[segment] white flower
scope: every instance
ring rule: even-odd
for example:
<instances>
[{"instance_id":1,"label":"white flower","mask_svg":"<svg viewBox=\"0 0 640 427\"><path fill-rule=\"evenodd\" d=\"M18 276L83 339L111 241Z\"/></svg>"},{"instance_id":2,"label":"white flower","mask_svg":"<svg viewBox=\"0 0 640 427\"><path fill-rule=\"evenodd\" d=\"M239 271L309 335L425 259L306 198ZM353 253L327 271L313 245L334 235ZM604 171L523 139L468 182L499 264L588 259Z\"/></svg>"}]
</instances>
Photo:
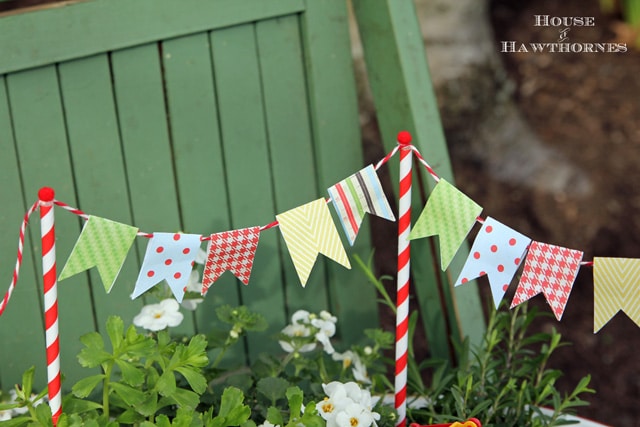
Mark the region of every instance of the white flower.
<instances>
[{"instance_id":1,"label":"white flower","mask_svg":"<svg viewBox=\"0 0 640 427\"><path fill-rule=\"evenodd\" d=\"M332 314L325 310L322 310L319 315L322 320L329 321L335 324L337 321L337 317L333 316Z\"/></svg>"},{"instance_id":2,"label":"white flower","mask_svg":"<svg viewBox=\"0 0 640 427\"><path fill-rule=\"evenodd\" d=\"M193 270L190 274L189 279L185 288L185 292L195 292L201 294L202 290L202 284L200 280L200 275L197 270ZM197 307L204 300L201 298L184 298L181 304L182 307L190 311L195 311Z\"/></svg>"},{"instance_id":3,"label":"white flower","mask_svg":"<svg viewBox=\"0 0 640 427\"><path fill-rule=\"evenodd\" d=\"M344 410L336 414L336 425L340 427L370 427L374 420L371 412L356 402L348 404Z\"/></svg>"},{"instance_id":4,"label":"white flower","mask_svg":"<svg viewBox=\"0 0 640 427\"><path fill-rule=\"evenodd\" d=\"M281 333L293 338L298 337L306 337L310 336L311 332L310 327L300 324L294 324L296 323L288 325L282 329ZM315 342L302 345L300 348L294 348L291 342L280 340L279 343L283 350L289 353L296 351L301 352L310 352L316 348L316 344Z\"/></svg>"},{"instance_id":5,"label":"white flower","mask_svg":"<svg viewBox=\"0 0 640 427\"><path fill-rule=\"evenodd\" d=\"M175 299L166 299L157 304L152 304L144 306L139 314L134 317L133 322L136 326L153 331L159 331L169 327L174 327L179 325L182 321L184 317L182 313L179 312L179 305Z\"/></svg>"},{"instance_id":6,"label":"white flower","mask_svg":"<svg viewBox=\"0 0 640 427\"><path fill-rule=\"evenodd\" d=\"M0 411L0 421L7 421L12 419L11 410L4 410Z\"/></svg>"},{"instance_id":7,"label":"white flower","mask_svg":"<svg viewBox=\"0 0 640 427\"><path fill-rule=\"evenodd\" d=\"M279 425L275 425L266 420L261 424L257 427L280 427Z\"/></svg>"},{"instance_id":8,"label":"white flower","mask_svg":"<svg viewBox=\"0 0 640 427\"><path fill-rule=\"evenodd\" d=\"M324 320L317 318L311 319L311 325L320 330L315 334L315 338L322 344L324 349L327 354L333 354L335 351L330 341L330 337L334 336L336 331L336 327L334 323L329 320Z\"/></svg>"},{"instance_id":9,"label":"white flower","mask_svg":"<svg viewBox=\"0 0 640 427\"><path fill-rule=\"evenodd\" d=\"M338 382L332 382L328 384L323 384L323 388L327 396L321 401L316 404L316 408L321 417L327 421L327 426L329 426L329 420L335 420L336 414L344 409L352 400L348 398L346 390L343 384Z\"/></svg>"},{"instance_id":10,"label":"white flower","mask_svg":"<svg viewBox=\"0 0 640 427\"><path fill-rule=\"evenodd\" d=\"M309 324L311 315L308 311L304 310L298 310L291 316L292 324Z\"/></svg>"},{"instance_id":11,"label":"white flower","mask_svg":"<svg viewBox=\"0 0 640 427\"><path fill-rule=\"evenodd\" d=\"M195 263L203 265L205 264L207 257L207 252L206 252L201 248L199 248L197 253L195 259L194 258Z\"/></svg>"},{"instance_id":12,"label":"white flower","mask_svg":"<svg viewBox=\"0 0 640 427\"><path fill-rule=\"evenodd\" d=\"M369 378L366 366L361 360L357 353L348 350L341 354L339 353L334 353L332 356L333 360L340 361L340 359L343 363L343 369L348 369L346 368L352 367L352 373L355 380L361 383L366 384L370 384L371 382L370 378Z\"/></svg>"}]
</instances>

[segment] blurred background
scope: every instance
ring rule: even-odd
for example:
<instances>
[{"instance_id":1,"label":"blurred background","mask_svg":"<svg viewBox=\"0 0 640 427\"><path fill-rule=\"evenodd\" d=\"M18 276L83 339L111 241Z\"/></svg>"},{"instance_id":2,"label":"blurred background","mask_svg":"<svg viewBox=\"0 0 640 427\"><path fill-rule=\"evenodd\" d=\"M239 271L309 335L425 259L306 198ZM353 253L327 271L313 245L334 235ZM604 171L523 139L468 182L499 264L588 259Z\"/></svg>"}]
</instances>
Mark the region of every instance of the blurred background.
<instances>
[{"instance_id":1,"label":"blurred background","mask_svg":"<svg viewBox=\"0 0 640 427\"><path fill-rule=\"evenodd\" d=\"M640 258L640 71L640 49L637 10L640 2L581 0L416 0L430 67L455 172L456 186L484 208L483 215L490 215L535 240L585 251L584 260L591 261L594 256ZM561 323L552 317L534 327L539 330L557 329L572 345L560 349L551 360L551 367L564 371L559 386L569 393L582 377L590 374L597 394L586 396L591 406L579 410L579 415L615 426L640 427L640 328L623 313L619 313L597 334L593 334L593 269L585 266L579 273ZM502 41L516 41L516 45L558 42L564 27L535 26L535 14L556 17L594 17L594 26L572 27L564 35L569 43L623 43L628 51L613 53L517 53L501 52ZM363 119L365 144L376 144L375 124L365 112ZM381 273L393 273L394 264L377 252ZM550 311L541 294L530 301L544 311ZM490 297L487 282L478 282L485 301ZM368 111L366 94L361 95L363 111ZM378 247L393 236L378 236ZM510 302L514 285L506 298Z\"/></svg>"}]
</instances>

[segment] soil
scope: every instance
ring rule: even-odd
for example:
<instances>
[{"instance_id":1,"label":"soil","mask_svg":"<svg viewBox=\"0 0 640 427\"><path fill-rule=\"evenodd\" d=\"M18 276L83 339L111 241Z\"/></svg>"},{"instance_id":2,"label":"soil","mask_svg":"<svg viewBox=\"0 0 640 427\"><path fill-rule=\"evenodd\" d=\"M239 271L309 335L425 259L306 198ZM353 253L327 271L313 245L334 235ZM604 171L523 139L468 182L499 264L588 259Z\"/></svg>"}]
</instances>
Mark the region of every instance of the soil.
<instances>
[{"instance_id":1,"label":"soil","mask_svg":"<svg viewBox=\"0 0 640 427\"><path fill-rule=\"evenodd\" d=\"M534 15L595 17L595 27L573 27L567 34L570 43L626 43L629 51L622 53L500 53L510 77L517 83L516 100L527 121L543 141L557 150L590 178L591 191L583 196L544 193L495 181L480 166L453 159L457 185L474 200L483 205L485 213L503 221L533 239L584 251L584 260L593 260L594 256L640 258L640 167L640 48L634 49L630 30L615 16L604 16L596 0L531 1L495 0L491 7L497 50L501 41L536 42L556 42L559 37L559 28L534 26ZM593 334L593 269L585 266L579 273L562 320L558 323L553 317L538 328L545 329L555 328L573 345L559 349L551 361L551 366L565 373L558 386L568 392L584 375L591 375L596 394L587 396L590 406L579 409L579 414L618 427L640 427L640 327L623 313L619 313L597 333ZM548 311L543 295L539 295L531 301Z\"/></svg>"}]
</instances>

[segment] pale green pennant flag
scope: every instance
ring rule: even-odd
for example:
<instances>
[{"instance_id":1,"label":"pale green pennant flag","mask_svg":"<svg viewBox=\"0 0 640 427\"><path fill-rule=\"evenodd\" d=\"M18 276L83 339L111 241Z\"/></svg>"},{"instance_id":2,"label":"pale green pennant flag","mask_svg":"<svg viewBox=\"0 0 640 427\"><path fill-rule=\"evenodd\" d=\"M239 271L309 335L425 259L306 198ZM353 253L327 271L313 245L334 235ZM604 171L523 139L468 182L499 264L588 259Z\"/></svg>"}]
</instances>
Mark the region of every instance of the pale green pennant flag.
<instances>
[{"instance_id":1,"label":"pale green pennant flag","mask_svg":"<svg viewBox=\"0 0 640 427\"><path fill-rule=\"evenodd\" d=\"M445 180L440 179L430 196L424 209L415 224L409 236L410 240L436 235L439 235L441 266L443 272L447 268L473 226L483 208L477 204Z\"/></svg>"},{"instance_id":2,"label":"pale green pennant flag","mask_svg":"<svg viewBox=\"0 0 640 427\"><path fill-rule=\"evenodd\" d=\"M59 280L65 279L93 267L97 267L100 276L106 291L110 291L138 232L138 228L95 216L90 216L83 229L60 275Z\"/></svg>"},{"instance_id":3,"label":"pale green pennant flag","mask_svg":"<svg viewBox=\"0 0 640 427\"><path fill-rule=\"evenodd\" d=\"M319 199L275 216L282 234L302 285L304 287L319 252L350 269L350 264L329 210L324 199Z\"/></svg>"}]
</instances>

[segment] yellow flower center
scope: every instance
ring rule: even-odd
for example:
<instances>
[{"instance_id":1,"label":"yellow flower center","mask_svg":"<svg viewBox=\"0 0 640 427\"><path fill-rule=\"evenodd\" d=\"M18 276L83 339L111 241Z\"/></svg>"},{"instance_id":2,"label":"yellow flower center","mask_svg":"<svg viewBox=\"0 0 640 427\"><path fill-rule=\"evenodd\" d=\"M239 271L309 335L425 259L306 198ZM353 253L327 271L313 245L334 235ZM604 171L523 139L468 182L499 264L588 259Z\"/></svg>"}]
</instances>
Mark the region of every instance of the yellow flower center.
<instances>
[{"instance_id":1,"label":"yellow flower center","mask_svg":"<svg viewBox=\"0 0 640 427\"><path fill-rule=\"evenodd\" d=\"M152 316L156 319L162 318L163 317L163 313L161 312L157 312L159 313L156 313Z\"/></svg>"},{"instance_id":2,"label":"yellow flower center","mask_svg":"<svg viewBox=\"0 0 640 427\"><path fill-rule=\"evenodd\" d=\"M352 417L350 420L350 425L353 427L354 427L358 426L359 422L357 418L356 417Z\"/></svg>"},{"instance_id":3,"label":"yellow flower center","mask_svg":"<svg viewBox=\"0 0 640 427\"><path fill-rule=\"evenodd\" d=\"M324 398L325 402L322 406L322 408L323 412L327 413L331 413L335 409L334 405L330 402L328 402L328 398L326 397Z\"/></svg>"}]
</instances>

